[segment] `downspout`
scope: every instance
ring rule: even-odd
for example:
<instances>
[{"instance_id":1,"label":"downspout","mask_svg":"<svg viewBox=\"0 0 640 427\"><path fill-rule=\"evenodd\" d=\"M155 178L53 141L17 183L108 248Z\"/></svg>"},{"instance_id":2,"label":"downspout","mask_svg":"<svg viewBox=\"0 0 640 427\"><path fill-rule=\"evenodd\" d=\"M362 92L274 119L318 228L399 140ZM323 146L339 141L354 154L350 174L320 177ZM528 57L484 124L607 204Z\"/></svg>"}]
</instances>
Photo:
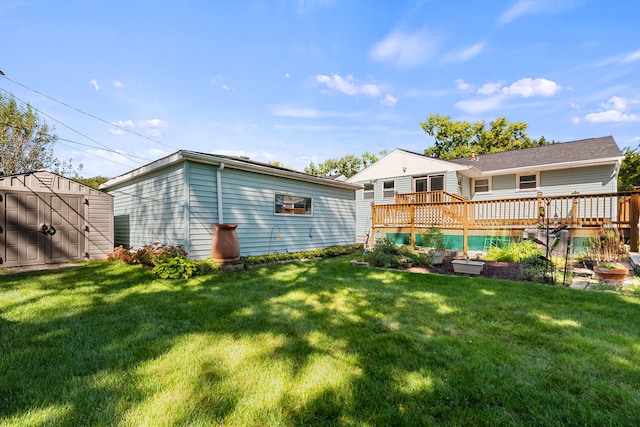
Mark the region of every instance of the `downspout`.
<instances>
[{"instance_id":1,"label":"downspout","mask_svg":"<svg viewBox=\"0 0 640 427\"><path fill-rule=\"evenodd\" d=\"M223 169L224 171L225 164L221 161L217 170L216 182L217 186L217 196L218 218L218 224L224 224L223 205L222 182L221 183L222 173Z\"/></svg>"}]
</instances>

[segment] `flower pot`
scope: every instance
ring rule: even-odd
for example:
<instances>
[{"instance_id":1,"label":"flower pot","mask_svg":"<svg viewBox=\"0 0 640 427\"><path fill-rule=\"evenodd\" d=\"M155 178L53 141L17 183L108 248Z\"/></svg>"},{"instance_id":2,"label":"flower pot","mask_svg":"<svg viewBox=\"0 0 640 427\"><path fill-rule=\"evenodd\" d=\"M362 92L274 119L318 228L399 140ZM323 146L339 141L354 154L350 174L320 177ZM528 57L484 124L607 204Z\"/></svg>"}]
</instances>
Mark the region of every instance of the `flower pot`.
<instances>
[{"instance_id":1,"label":"flower pot","mask_svg":"<svg viewBox=\"0 0 640 427\"><path fill-rule=\"evenodd\" d=\"M429 255L430 263L434 265L438 265L443 263L445 252L441 250L430 250Z\"/></svg>"},{"instance_id":2,"label":"flower pot","mask_svg":"<svg viewBox=\"0 0 640 427\"><path fill-rule=\"evenodd\" d=\"M403 268L411 268L413 267L413 263L410 261L406 261L402 263Z\"/></svg>"},{"instance_id":3,"label":"flower pot","mask_svg":"<svg viewBox=\"0 0 640 427\"><path fill-rule=\"evenodd\" d=\"M593 268L596 275L599 280L603 282L622 282L627 276L628 272L628 268L624 267L608 267L594 266Z\"/></svg>"},{"instance_id":4,"label":"flower pot","mask_svg":"<svg viewBox=\"0 0 640 427\"><path fill-rule=\"evenodd\" d=\"M452 263L455 274L456 273L475 275L480 274L482 270L484 265L484 261L462 260L453 260Z\"/></svg>"}]
</instances>

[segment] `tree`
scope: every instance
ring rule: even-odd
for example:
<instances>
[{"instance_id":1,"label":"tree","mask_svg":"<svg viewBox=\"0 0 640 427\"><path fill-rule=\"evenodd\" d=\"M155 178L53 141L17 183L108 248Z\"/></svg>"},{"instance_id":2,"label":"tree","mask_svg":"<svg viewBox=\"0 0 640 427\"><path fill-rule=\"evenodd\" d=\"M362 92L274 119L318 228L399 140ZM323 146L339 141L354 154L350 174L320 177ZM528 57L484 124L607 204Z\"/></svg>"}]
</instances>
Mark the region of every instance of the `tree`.
<instances>
[{"instance_id":1,"label":"tree","mask_svg":"<svg viewBox=\"0 0 640 427\"><path fill-rule=\"evenodd\" d=\"M75 181L79 183L90 187L94 189L99 189L99 186L103 183L109 180L109 178L108 177L98 176L94 176L96 177L85 178L81 178L79 177L71 178Z\"/></svg>"},{"instance_id":2,"label":"tree","mask_svg":"<svg viewBox=\"0 0 640 427\"><path fill-rule=\"evenodd\" d=\"M309 166L304 169L304 173L320 176L343 175L347 177L351 177L366 167L375 162L379 159L378 155L381 156L386 154L386 150L382 150L376 155L367 151L360 156L359 157L353 154L349 154L339 158L332 158L320 163L316 166L313 162L310 162Z\"/></svg>"},{"instance_id":3,"label":"tree","mask_svg":"<svg viewBox=\"0 0 640 427\"><path fill-rule=\"evenodd\" d=\"M438 114L430 114L428 120L420 123L425 133L435 138L434 146L425 149L424 154L428 156L446 160L455 158L470 157L473 153L477 155L529 148L549 144L543 136L537 141L530 138L525 132L528 126L525 122L510 123L505 117L500 117L489 123L488 129L484 121L471 123L466 121L452 121L450 116L442 116Z\"/></svg>"},{"instance_id":4,"label":"tree","mask_svg":"<svg viewBox=\"0 0 640 427\"><path fill-rule=\"evenodd\" d=\"M640 152L638 152L640 145L636 149L624 148L623 152L625 156L621 165L618 177L618 191L624 191L633 190L635 186L640 186Z\"/></svg>"},{"instance_id":5,"label":"tree","mask_svg":"<svg viewBox=\"0 0 640 427\"><path fill-rule=\"evenodd\" d=\"M45 122L41 121L36 112L28 105L21 108L13 97L6 97L0 94L0 174L16 174L50 167L54 164L53 151L53 146L58 137L52 131Z\"/></svg>"}]
</instances>

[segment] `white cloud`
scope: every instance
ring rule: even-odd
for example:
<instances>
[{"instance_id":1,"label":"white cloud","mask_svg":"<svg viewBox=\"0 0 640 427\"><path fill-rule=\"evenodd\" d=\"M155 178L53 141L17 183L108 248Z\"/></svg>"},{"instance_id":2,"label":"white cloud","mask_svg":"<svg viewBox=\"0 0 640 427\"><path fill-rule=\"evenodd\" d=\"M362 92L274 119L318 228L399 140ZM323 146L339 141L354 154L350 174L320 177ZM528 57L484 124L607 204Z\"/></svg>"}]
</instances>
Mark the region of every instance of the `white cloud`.
<instances>
[{"instance_id":1,"label":"white cloud","mask_svg":"<svg viewBox=\"0 0 640 427\"><path fill-rule=\"evenodd\" d=\"M89 82L94 88L97 92L100 88L100 87L96 79L94 79Z\"/></svg>"},{"instance_id":2,"label":"white cloud","mask_svg":"<svg viewBox=\"0 0 640 427\"><path fill-rule=\"evenodd\" d=\"M483 51L485 47L484 43L476 43L470 47L462 50L453 52L445 56L443 60L444 63L460 63L465 62L471 59L479 54Z\"/></svg>"},{"instance_id":3,"label":"white cloud","mask_svg":"<svg viewBox=\"0 0 640 427\"><path fill-rule=\"evenodd\" d=\"M351 96L366 95L372 97L376 97L380 96L380 90L375 84L369 84L359 85L355 84L352 76L350 75L344 78L337 74L330 75L332 76L322 75L315 75L316 81L325 85L329 88L347 95Z\"/></svg>"},{"instance_id":4,"label":"white cloud","mask_svg":"<svg viewBox=\"0 0 640 427\"><path fill-rule=\"evenodd\" d=\"M287 72L288 73L285 73L284 77L288 79L289 78L291 77L291 74Z\"/></svg>"},{"instance_id":5,"label":"white cloud","mask_svg":"<svg viewBox=\"0 0 640 427\"><path fill-rule=\"evenodd\" d=\"M579 124L581 121L580 117L574 117L573 116L572 121L574 124Z\"/></svg>"},{"instance_id":6,"label":"white cloud","mask_svg":"<svg viewBox=\"0 0 640 427\"><path fill-rule=\"evenodd\" d=\"M382 104L390 106L394 106L398 101L399 100L395 97L389 94L387 94L383 99L381 102Z\"/></svg>"},{"instance_id":7,"label":"white cloud","mask_svg":"<svg viewBox=\"0 0 640 427\"><path fill-rule=\"evenodd\" d=\"M113 84L114 87L118 88L122 88L123 86L122 82L118 81L114 81Z\"/></svg>"},{"instance_id":8,"label":"white cloud","mask_svg":"<svg viewBox=\"0 0 640 427\"><path fill-rule=\"evenodd\" d=\"M621 61L622 63L626 63L633 62L639 60L640 60L640 50L638 50L636 51L624 56Z\"/></svg>"},{"instance_id":9,"label":"white cloud","mask_svg":"<svg viewBox=\"0 0 640 427\"><path fill-rule=\"evenodd\" d=\"M554 14L561 13L579 6L584 0L518 0L500 16L499 21L500 23L505 24L512 22L526 15L541 14Z\"/></svg>"},{"instance_id":10,"label":"white cloud","mask_svg":"<svg viewBox=\"0 0 640 427\"><path fill-rule=\"evenodd\" d=\"M392 32L384 39L374 45L370 51L370 57L375 61L389 63L401 68L412 68L421 65L430 59L436 53L439 41L424 29L411 33L402 32L397 30Z\"/></svg>"},{"instance_id":11,"label":"white cloud","mask_svg":"<svg viewBox=\"0 0 640 427\"><path fill-rule=\"evenodd\" d=\"M515 82L508 87L502 89L502 93L509 95L519 95L525 98L538 95L541 96L550 96L558 92L561 88L558 84L553 81L542 78L535 79L525 78Z\"/></svg>"},{"instance_id":12,"label":"white cloud","mask_svg":"<svg viewBox=\"0 0 640 427\"><path fill-rule=\"evenodd\" d=\"M501 107L504 103L506 99L505 95L499 94L494 96L486 97L469 99L457 102L455 105L457 108L468 113L482 113L488 111L494 110Z\"/></svg>"},{"instance_id":13,"label":"white cloud","mask_svg":"<svg viewBox=\"0 0 640 427\"><path fill-rule=\"evenodd\" d=\"M467 91L471 89L472 89L472 85L470 83L466 83L463 79L456 79L455 82L458 89L462 91Z\"/></svg>"},{"instance_id":14,"label":"white cloud","mask_svg":"<svg viewBox=\"0 0 640 427\"><path fill-rule=\"evenodd\" d=\"M482 87L478 89L477 93L483 95L491 95L499 92L502 87L502 83L500 82L496 82L494 83L485 83Z\"/></svg>"},{"instance_id":15,"label":"white cloud","mask_svg":"<svg viewBox=\"0 0 640 427\"><path fill-rule=\"evenodd\" d=\"M117 127L114 129L110 129L109 132L115 135L120 135L124 134L126 129L129 128L133 130L138 129L144 130L150 136L158 137L162 135L162 130L163 130L169 127L168 123L159 119L150 119L145 121L133 122L132 120L118 121L112 122L112 124Z\"/></svg>"},{"instance_id":16,"label":"white cloud","mask_svg":"<svg viewBox=\"0 0 640 427\"><path fill-rule=\"evenodd\" d=\"M639 104L639 101L625 99L617 96L614 96L609 99L607 103L602 105L603 111L587 114L584 119L592 123L626 122L631 122L640 121L640 115L633 113L625 113L631 104Z\"/></svg>"}]
</instances>

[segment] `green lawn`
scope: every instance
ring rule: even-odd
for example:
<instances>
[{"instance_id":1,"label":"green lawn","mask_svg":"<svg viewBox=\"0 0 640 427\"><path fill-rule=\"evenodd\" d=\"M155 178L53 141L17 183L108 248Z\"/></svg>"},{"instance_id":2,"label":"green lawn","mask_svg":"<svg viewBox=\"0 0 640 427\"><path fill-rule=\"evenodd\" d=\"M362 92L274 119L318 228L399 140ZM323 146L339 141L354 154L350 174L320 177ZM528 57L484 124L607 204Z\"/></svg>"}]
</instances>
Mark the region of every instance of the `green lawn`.
<instances>
[{"instance_id":1,"label":"green lawn","mask_svg":"<svg viewBox=\"0 0 640 427\"><path fill-rule=\"evenodd\" d=\"M117 263L93 262L83 267L63 271L0 276L0 424L23 426L68 425L81 426L250 425L347 425L370 426L409 425L594 425L637 425L640 418L640 301L637 297L476 278L427 275L351 267L347 256L333 259L283 264L223 275L198 277L181 281L161 281L142 268Z\"/></svg>"}]
</instances>

